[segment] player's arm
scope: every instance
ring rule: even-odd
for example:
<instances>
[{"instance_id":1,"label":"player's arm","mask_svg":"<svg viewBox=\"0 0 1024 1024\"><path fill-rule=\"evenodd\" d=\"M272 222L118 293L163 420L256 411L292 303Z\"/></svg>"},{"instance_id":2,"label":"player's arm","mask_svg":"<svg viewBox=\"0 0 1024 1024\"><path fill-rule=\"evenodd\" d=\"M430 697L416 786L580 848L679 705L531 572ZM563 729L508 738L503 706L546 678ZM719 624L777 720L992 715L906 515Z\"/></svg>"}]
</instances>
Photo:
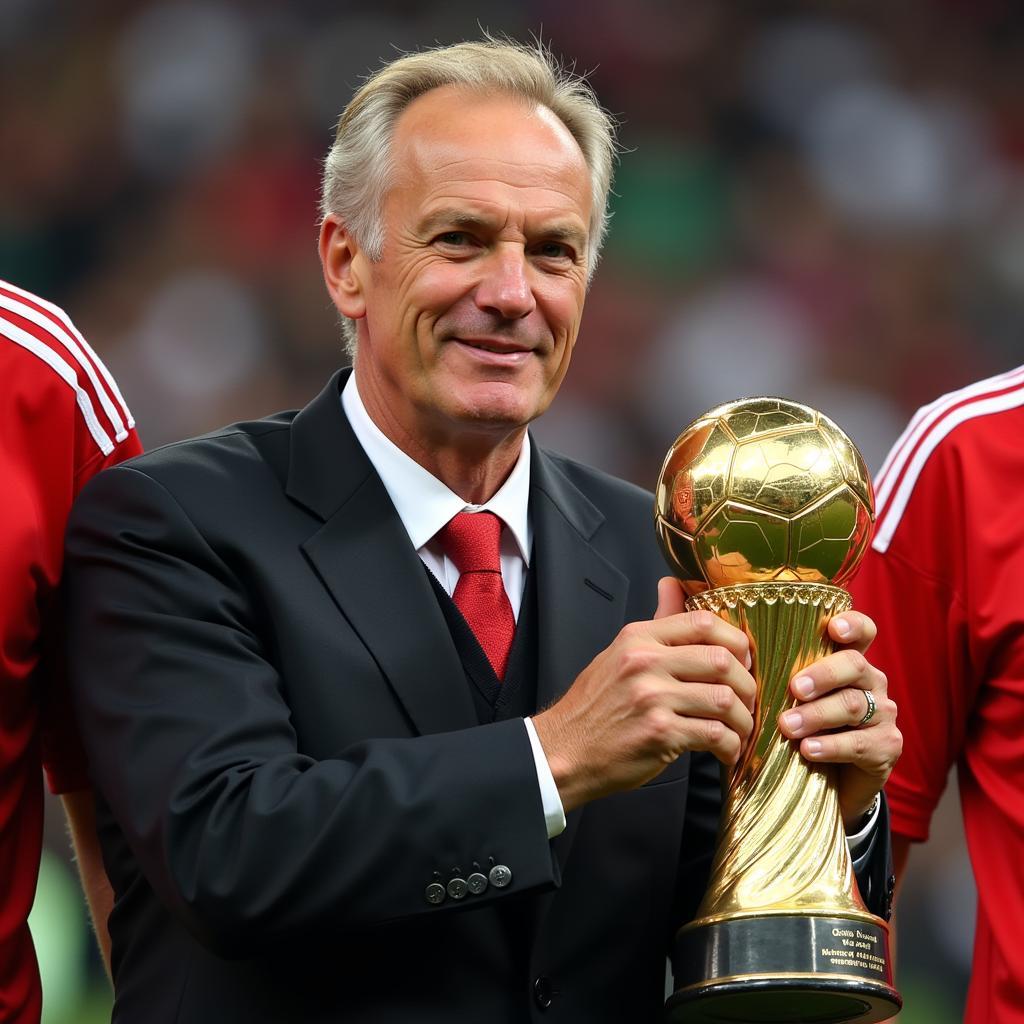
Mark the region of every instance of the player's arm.
<instances>
[{"instance_id":1,"label":"player's arm","mask_svg":"<svg viewBox=\"0 0 1024 1024\"><path fill-rule=\"evenodd\" d=\"M109 916L113 906L113 893L103 863L96 830L94 798L91 790L79 790L62 794L61 798L73 846L81 884L86 897L95 932L108 977L110 976L110 940L108 928Z\"/></svg>"}]
</instances>

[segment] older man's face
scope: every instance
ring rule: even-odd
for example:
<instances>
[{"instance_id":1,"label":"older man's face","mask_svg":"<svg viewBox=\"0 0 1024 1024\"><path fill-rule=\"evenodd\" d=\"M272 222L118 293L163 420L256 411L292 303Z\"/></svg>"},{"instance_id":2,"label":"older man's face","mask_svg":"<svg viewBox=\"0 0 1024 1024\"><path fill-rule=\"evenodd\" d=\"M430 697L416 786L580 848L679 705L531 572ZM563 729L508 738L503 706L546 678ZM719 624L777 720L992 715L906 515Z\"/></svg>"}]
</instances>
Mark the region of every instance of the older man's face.
<instances>
[{"instance_id":1,"label":"older man's face","mask_svg":"<svg viewBox=\"0 0 1024 1024\"><path fill-rule=\"evenodd\" d=\"M355 261L366 303L357 359L357 380L371 415L403 446L507 436L546 410L567 371L584 304L591 199L589 171L577 143L552 112L504 97L481 97L447 86L422 95L401 115L394 139L395 178L384 205L385 241L381 260L373 263L360 254Z\"/></svg>"}]
</instances>

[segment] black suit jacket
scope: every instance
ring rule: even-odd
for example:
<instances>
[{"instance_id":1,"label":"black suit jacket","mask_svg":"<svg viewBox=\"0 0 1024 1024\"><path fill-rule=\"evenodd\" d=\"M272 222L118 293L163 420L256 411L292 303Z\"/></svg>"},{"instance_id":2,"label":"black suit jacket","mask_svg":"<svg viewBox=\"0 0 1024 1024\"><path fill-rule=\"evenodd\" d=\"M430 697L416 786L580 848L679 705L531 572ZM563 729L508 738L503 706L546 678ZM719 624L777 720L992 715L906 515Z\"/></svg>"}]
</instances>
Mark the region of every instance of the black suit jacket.
<instances>
[{"instance_id":1,"label":"black suit jacket","mask_svg":"<svg viewBox=\"0 0 1024 1024\"><path fill-rule=\"evenodd\" d=\"M374 1022L523 1022L538 1014L579 1022L656 1021L663 1001L665 952L676 927L692 912L706 878L718 811L718 771L707 756L684 756L650 784L573 811L563 836L547 840L530 746L520 719L479 726L461 664L436 597L382 484L356 440L339 405L340 374L307 408L162 448L94 479L73 512L68 541L69 630L75 695L98 792L101 839L117 902L111 919L116 1022ZM535 449L530 494L539 621L538 703L554 701L627 621L650 617L663 565L653 538L651 495L612 478ZM424 896L428 883L493 862L509 866L512 884L434 906Z\"/></svg>"}]
</instances>

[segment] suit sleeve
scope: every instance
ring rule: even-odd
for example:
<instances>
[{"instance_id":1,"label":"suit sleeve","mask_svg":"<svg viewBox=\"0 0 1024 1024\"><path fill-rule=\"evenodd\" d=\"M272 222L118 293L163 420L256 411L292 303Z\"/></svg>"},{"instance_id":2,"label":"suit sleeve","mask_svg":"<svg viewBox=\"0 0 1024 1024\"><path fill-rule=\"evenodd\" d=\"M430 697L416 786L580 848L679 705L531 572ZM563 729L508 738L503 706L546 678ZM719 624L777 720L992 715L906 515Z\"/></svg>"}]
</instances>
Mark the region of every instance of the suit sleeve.
<instances>
[{"instance_id":1,"label":"suit sleeve","mask_svg":"<svg viewBox=\"0 0 1024 1024\"><path fill-rule=\"evenodd\" d=\"M895 880L891 841L889 805L883 792L876 822L864 848L853 861L853 867L861 895L868 910L886 921L891 917Z\"/></svg>"},{"instance_id":2,"label":"suit sleeve","mask_svg":"<svg viewBox=\"0 0 1024 1024\"><path fill-rule=\"evenodd\" d=\"M299 752L285 693L301 681L281 679L265 648L243 587L162 484L135 468L117 468L98 476L85 490L73 513L67 542L68 612L72 683L93 776L148 881L163 901L205 943L223 955L243 955L315 928L359 929L497 900L559 881L547 836L529 740L521 720L414 738L368 740L320 761ZM461 900L431 906L424 893L436 871L446 883L453 866L486 865L491 857L511 868L512 884Z\"/></svg>"}]
</instances>

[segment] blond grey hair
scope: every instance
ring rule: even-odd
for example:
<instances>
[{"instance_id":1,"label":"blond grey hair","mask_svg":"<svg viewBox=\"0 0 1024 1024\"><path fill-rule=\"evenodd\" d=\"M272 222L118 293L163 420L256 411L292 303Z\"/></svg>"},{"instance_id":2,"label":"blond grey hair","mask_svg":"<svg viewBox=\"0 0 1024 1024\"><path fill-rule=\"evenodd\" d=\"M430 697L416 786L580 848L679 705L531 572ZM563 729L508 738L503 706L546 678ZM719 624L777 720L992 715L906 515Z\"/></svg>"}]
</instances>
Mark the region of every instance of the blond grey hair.
<instances>
[{"instance_id":1,"label":"blond grey hair","mask_svg":"<svg viewBox=\"0 0 1024 1024\"><path fill-rule=\"evenodd\" d=\"M594 272L607 229L609 199L616 148L614 120L599 103L586 79L558 61L543 44L527 45L488 36L482 40L429 49L400 56L369 77L347 105L338 122L335 140L326 158L322 184L321 215L337 215L372 261L380 259L384 244L383 203L391 181L393 167L391 144L399 116L416 98L433 89L452 84L483 94L505 94L548 108L560 119L580 147L590 173L592 206L587 257L588 280ZM356 330L354 321L342 320L348 353L355 356Z\"/></svg>"}]
</instances>

